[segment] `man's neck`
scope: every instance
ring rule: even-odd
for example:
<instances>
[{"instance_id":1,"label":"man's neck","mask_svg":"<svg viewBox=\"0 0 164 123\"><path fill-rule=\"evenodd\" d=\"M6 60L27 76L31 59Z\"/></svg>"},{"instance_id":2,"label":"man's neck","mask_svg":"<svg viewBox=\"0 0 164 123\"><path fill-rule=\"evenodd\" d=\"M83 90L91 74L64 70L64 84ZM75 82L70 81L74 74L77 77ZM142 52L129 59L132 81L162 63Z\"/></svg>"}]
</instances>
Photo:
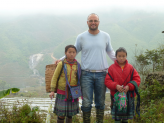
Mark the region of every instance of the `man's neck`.
<instances>
[{"instance_id":1,"label":"man's neck","mask_svg":"<svg viewBox=\"0 0 164 123\"><path fill-rule=\"evenodd\" d=\"M95 35L99 33L99 32L98 28L97 30L89 30L91 29L87 30L90 32L88 33Z\"/></svg>"}]
</instances>

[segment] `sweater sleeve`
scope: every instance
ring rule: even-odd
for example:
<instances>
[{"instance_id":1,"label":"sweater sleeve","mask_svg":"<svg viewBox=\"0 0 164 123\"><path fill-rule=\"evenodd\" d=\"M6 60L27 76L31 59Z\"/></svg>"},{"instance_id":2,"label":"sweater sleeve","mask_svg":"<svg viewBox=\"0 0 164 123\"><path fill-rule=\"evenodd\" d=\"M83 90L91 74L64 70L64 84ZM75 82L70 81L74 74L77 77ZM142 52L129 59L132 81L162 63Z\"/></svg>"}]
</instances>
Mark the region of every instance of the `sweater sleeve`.
<instances>
[{"instance_id":1,"label":"sweater sleeve","mask_svg":"<svg viewBox=\"0 0 164 123\"><path fill-rule=\"evenodd\" d=\"M135 81L137 84L139 88L140 82L140 77L137 71L134 69L133 77L132 81ZM128 82L129 89L130 91L134 91L135 88L133 84L129 83Z\"/></svg>"},{"instance_id":2,"label":"sweater sleeve","mask_svg":"<svg viewBox=\"0 0 164 123\"><path fill-rule=\"evenodd\" d=\"M51 91L54 91L58 88L56 86L57 80L59 76L60 72L62 68L62 62L63 61L59 62L56 68L52 78L51 81Z\"/></svg>"},{"instance_id":3,"label":"sweater sleeve","mask_svg":"<svg viewBox=\"0 0 164 123\"><path fill-rule=\"evenodd\" d=\"M111 67L109 67L108 72L106 75L105 82L106 87L110 89L111 90L115 91L116 89L116 87L118 83L112 80L113 79L113 78L112 74L113 76ZM107 74L109 73L111 76L111 77ZM111 78L112 76L112 79Z\"/></svg>"},{"instance_id":4,"label":"sweater sleeve","mask_svg":"<svg viewBox=\"0 0 164 123\"><path fill-rule=\"evenodd\" d=\"M115 61L116 59L115 55L115 51L114 50L110 50L112 51L107 52L107 54L111 60Z\"/></svg>"},{"instance_id":5,"label":"sweater sleeve","mask_svg":"<svg viewBox=\"0 0 164 123\"><path fill-rule=\"evenodd\" d=\"M116 60L115 53L113 49L111 44L111 40L109 35L107 35L107 43L106 50L107 54L111 60L115 61Z\"/></svg>"},{"instance_id":6,"label":"sweater sleeve","mask_svg":"<svg viewBox=\"0 0 164 123\"><path fill-rule=\"evenodd\" d=\"M74 46L76 47L77 53L78 54L82 49L80 41L81 41L81 37L79 36L78 35Z\"/></svg>"}]
</instances>

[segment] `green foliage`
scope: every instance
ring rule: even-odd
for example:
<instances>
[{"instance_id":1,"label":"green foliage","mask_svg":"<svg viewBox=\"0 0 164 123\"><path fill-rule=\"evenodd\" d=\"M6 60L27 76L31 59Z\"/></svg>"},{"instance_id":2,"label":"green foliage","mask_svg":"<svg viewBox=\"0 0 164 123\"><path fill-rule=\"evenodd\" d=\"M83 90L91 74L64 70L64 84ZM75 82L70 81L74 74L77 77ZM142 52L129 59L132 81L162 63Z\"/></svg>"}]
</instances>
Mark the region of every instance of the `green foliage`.
<instances>
[{"instance_id":1,"label":"green foliage","mask_svg":"<svg viewBox=\"0 0 164 123\"><path fill-rule=\"evenodd\" d=\"M164 65L164 47L163 49L159 48L158 49L148 50L148 49L143 53L139 54L141 55L135 56L137 64L138 71L141 75L145 75L149 72L147 71L154 71L152 72L162 70L162 68Z\"/></svg>"},{"instance_id":2,"label":"green foliage","mask_svg":"<svg viewBox=\"0 0 164 123\"><path fill-rule=\"evenodd\" d=\"M133 120L129 120L131 121L130 123L134 122L141 123L151 123L149 122L154 123L162 123L164 120L164 107L163 102L164 104L164 98L160 98L162 99L157 101L151 100L148 105L143 105L142 103L141 108L141 112L139 113L141 113L140 117L136 116L135 116Z\"/></svg>"},{"instance_id":3,"label":"green foliage","mask_svg":"<svg viewBox=\"0 0 164 123\"><path fill-rule=\"evenodd\" d=\"M162 59L161 53L159 49L155 49L157 50L148 50L145 52L146 56L146 60L147 59L149 64L152 64L153 68L153 73L156 69L157 71L159 66L157 65L161 65L161 59L162 61L161 57Z\"/></svg>"},{"instance_id":4,"label":"green foliage","mask_svg":"<svg viewBox=\"0 0 164 123\"><path fill-rule=\"evenodd\" d=\"M15 105L14 104L11 110L2 105L1 107L0 105L0 111L1 109L0 115L1 117L0 122L3 123L39 123L43 122L43 118L40 117L42 116L38 113L36 113L40 110L39 109L38 107L33 107L31 110L31 107L27 104L25 104L21 106Z\"/></svg>"},{"instance_id":5,"label":"green foliage","mask_svg":"<svg viewBox=\"0 0 164 123\"><path fill-rule=\"evenodd\" d=\"M152 85L148 85L146 81L145 83L146 89L140 90L141 100L143 104L147 104L153 100L158 100L162 98L163 96L164 98L164 85L159 84L159 82L157 80L153 80L153 84Z\"/></svg>"},{"instance_id":6,"label":"green foliage","mask_svg":"<svg viewBox=\"0 0 164 123\"><path fill-rule=\"evenodd\" d=\"M145 123L151 123L149 122L158 123L156 122L161 123L164 121L164 104L163 106L164 100L164 85L159 84L159 82L155 80L154 80L153 84L148 86L147 86L146 90L145 88L140 90L141 105L140 110L141 110L140 113L141 116L139 118L137 114L132 121L131 119L130 122L130 123L134 122Z\"/></svg>"},{"instance_id":7,"label":"green foliage","mask_svg":"<svg viewBox=\"0 0 164 123\"><path fill-rule=\"evenodd\" d=\"M0 91L0 99L10 94L11 93L15 93L19 91L21 89L15 88L11 88L6 90Z\"/></svg>"}]
</instances>

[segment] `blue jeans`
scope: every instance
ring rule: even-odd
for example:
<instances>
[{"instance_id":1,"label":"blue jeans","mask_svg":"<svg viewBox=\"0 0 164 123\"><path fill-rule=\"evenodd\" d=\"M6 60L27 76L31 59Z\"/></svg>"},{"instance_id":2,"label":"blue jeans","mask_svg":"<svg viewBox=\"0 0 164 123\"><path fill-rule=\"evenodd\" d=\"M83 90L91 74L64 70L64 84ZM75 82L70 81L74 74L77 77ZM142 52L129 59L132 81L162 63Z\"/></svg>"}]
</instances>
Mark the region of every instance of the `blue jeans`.
<instances>
[{"instance_id":1,"label":"blue jeans","mask_svg":"<svg viewBox=\"0 0 164 123\"><path fill-rule=\"evenodd\" d=\"M82 96L83 96L82 104L81 109L83 112L87 112L91 111L93 99L93 93L94 91L94 96L95 108L98 109L104 109L105 107L105 96L106 88L104 82L106 76L106 72L91 72L82 70L81 79Z\"/></svg>"}]
</instances>

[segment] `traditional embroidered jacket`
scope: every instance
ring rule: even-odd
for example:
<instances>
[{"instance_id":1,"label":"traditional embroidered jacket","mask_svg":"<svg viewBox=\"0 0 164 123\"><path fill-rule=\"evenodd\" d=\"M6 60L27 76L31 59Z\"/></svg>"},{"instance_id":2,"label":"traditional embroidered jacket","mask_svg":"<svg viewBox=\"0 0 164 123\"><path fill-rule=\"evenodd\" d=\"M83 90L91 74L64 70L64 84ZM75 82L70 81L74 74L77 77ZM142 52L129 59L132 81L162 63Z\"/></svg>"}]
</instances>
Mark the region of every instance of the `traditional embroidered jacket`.
<instances>
[{"instance_id":1,"label":"traditional embroidered jacket","mask_svg":"<svg viewBox=\"0 0 164 123\"><path fill-rule=\"evenodd\" d=\"M62 72L58 82L58 87L56 87L56 85L57 79L60 73L62 66L62 62L59 62L52 78L51 83L51 91L53 91L57 89L57 93L65 95L66 80L65 77L64 70L62 70ZM66 60L65 58L64 61L65 65L66 63L67 69L67 75L70 86L77 86L77 79L78 81L77 74L77 68L78 70L77 66L77 62L74 62L74 64L69 64Z\"/></svg>"}]
</instances>

